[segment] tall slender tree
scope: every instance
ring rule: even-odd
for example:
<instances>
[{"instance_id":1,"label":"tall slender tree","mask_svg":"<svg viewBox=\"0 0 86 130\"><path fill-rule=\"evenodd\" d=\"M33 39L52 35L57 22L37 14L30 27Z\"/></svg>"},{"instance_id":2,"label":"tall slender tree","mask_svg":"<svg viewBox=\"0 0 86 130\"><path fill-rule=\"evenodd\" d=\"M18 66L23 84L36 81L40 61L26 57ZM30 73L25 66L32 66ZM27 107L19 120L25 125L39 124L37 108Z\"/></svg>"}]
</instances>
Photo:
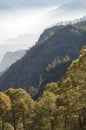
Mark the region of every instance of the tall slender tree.
<instances>
[{"instance_id":1,"label":"tall slender tree","mask_svg":"<svg viewBox=\"0 0 86 130\"><path fill-rule=\"evenodd\" d=\"M0 116L2 120L2 130L4 130L4 118L7 112L9 112L11 109L11 103L10 99L5 93L1 92L0 93Z\"/></svg>"}]
</instances>

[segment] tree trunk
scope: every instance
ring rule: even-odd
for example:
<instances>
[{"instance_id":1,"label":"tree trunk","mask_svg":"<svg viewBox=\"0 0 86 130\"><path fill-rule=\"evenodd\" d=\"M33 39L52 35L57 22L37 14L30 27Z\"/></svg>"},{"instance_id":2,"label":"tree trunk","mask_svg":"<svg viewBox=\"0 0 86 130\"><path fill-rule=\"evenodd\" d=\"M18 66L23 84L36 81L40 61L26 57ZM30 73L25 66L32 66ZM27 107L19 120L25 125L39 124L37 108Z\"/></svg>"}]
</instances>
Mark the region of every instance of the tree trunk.
<instances>
[{"instance_id":1,"label":"tree trunk","mask_svg":"<svg viewBox=\"0 0 86 130\"><path fill-rule=\"evenodd\" d=\"M81 118L81 116L79 114L78 121L78 128L81 130L83 130L83 126Z\"/></svg>"},{"instance_id":2,"label":"tree trunk","mask_svg":"<svg viewBox=\"0 0 86 130\"><path fill-rule=\"evenodd\" d=\"M26 126L25 128L25 115L23 110L23 130L25 130Z\"/></svg>"},{"instance_id":3,"label":"tree trunk","mask_svg":"<svg viewBox=\"0 0 86 130\"><path fill-rule=\"evenodd\" d=\"M66 130L67 126L67 118L65 117L64 125L64 129Z\"/></svg>"},{"instance_id":4,"label":"tree trunk","mask_svg":"<svg viewBox=\"0 0 86 130\"><path fill-rule=\"evenodd\" d=\"M16 123L15 118L15 114L14 110L12 111L13 115L13 124L14 130L16 130Z\"/></svg>"},{"instance_id":5,"label":"tree trunk","mask_svg":"<svg viewBox=\"0 0 86 130\"><path fill-rule=\"evenodd\" d=\"M4 118L2 116L2 130L4 130Z\"/></svg>"},{"instance_id":6,"label":"tree trunk","mask_svg":"<svg viewBox=\"0 0 86 130\"><path fill-rule=\"evenodd\" d=\"M51 130L54 130L54 122L55 121L51 120Z\"/></svg>"}]
</instances>

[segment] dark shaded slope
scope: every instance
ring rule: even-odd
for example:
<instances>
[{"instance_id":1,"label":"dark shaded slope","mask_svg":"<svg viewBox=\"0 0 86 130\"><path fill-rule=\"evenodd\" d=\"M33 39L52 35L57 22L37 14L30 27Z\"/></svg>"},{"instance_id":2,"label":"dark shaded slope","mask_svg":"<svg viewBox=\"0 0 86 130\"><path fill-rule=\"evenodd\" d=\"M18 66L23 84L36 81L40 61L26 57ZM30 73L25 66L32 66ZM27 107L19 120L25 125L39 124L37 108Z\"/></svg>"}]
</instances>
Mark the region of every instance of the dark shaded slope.
<instances>
[{"instance_id":1,"label":"dark shaded slope","mask_svg":"<svg viewBox=\"0 0 86 130\"><path fill-rule=\"evenodd\" d=\"M37 45L36 45L29 51L27 53L24 58L23 58L19 61L10 67L10 68L0 79L0 90L4 90L10 87L14 87L16 88L21 87L26 89L27 91L30 86L38 87L39 83L39 78L40 76L43 72L48 64L52 62L52 60L58 56L60 57L64 57L67 53L71 59L71 60L77 58L79 54L80 49L81 51L82 46L86 45L86 31L81 29L76 28L72 26L67 26L57 31L56 32L56 33L47 40L41 44Z\"/></svg>"},{"instance_id":2,"label":"dark shaded slope","mask_svg":"<svg viewBox=\"0 0 86 130\"><path fill-rule=\"evenodd\" d=\"M54 68L53 67L50 71L46 72L46 70L42 75L42 77L40 77L40 85L38 91L38 92L34 97L34 99L38 99L37 98L42 96L45 86L47 83L56 82L60 80L63 76L64 74L65 76L68 67L70 66L71 62L72 61L68 61L68 62L60 64Z\"/></svg>"}]
</instances>

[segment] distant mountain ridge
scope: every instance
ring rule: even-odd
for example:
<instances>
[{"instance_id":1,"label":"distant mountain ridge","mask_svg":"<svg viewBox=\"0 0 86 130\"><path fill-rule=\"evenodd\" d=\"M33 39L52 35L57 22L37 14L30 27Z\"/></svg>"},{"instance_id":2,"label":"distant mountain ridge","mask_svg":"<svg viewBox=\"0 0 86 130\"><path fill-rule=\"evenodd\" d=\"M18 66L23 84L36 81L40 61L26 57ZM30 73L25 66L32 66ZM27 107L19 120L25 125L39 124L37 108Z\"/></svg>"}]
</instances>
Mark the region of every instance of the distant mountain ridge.
<instances>
[{"instance_id":1,"label":"distant mountain ridge","mask_svg":"<svg viewBox=\"0 0 86 130\"><path fill-rule=\"evenodd\" d=\"M13 51L22 50L29 49L29 46L30 48L33 44L34 45L38 38L38 35L28 34L29 33L25 34L19 35L15 38L12 38L7 40L2 44L0 44L0 60L1 60L4 54L9 51Z\"/></svg>"},{"instance_id":2,"label":"distant mountain ridge","mask_svg":"<svg viewBox=\"0 0 86 130\"><path fill-rule=\"evenodd\" d=\"M18 50L20 51L11 52L7 52L4 56L1 62L0 63L0 72L5 71L7 71L5 70L9 67L18 60L19 60L25 55L26 51L24 50Z\"/></svg>"}]
</instances>

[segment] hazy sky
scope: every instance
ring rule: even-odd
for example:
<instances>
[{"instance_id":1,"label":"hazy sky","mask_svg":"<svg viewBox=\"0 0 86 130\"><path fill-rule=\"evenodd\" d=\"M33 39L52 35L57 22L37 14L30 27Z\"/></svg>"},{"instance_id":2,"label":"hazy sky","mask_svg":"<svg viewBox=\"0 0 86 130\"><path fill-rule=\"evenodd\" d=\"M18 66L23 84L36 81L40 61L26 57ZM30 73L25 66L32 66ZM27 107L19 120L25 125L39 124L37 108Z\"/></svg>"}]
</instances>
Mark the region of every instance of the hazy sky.
<instances>
[{"instance_id":1,"label":"hazy sky","mask_svg":"<svg viewBox=\"0 0 86 130\"><path fill-rule=\"evenodd\" d=\"M16 36L21 35L27 33L39 33L42 28L43 27L39 25L41 24L43 19L46 15L48 11L52 11L55 5L55 9L57 6L58 10L56 11L63 10L63 12L61 13L69 11L69 13L73 11L79 10L81 12L80 17L84 15L86 10L86 0L53 0L0 0L0 44L4 43L4 41L8 39L18 37ZM60 20L60 17L58 16L62 15L63 17L63 14L58 14L57 18ZM77 17L77 13L76 16L73 18ZM79 14L78 12L78 16L79 18ZM73 17L72 15L71 17ZM57 21L58 23L58 20ZM54 21L53 22L54 24Z\"/></svg>"},{"instance_id":2,"label":"hazy sky","mask_svg":"<svg viewBox=\"0 0 86 130\"><path fill-rule=\"evenodd\" d=\"M28 47L33 45L34 38L31 42L31 37L33 37L32 33L33 34L37 34L34 36L38 37L38 34L42 33L43 30L47 27L54 25L58 22L60 21L77 19L82 17L86 15L86 0L0 0L0 60L1 60L4 54L8 51L13 51L21 49L27 49ZM24 43L23 45L23 41L25 41ZM22 36L22 38L19 37ZM30 40L29 38L30 36Z\"/></svg>"}]
</instances>

